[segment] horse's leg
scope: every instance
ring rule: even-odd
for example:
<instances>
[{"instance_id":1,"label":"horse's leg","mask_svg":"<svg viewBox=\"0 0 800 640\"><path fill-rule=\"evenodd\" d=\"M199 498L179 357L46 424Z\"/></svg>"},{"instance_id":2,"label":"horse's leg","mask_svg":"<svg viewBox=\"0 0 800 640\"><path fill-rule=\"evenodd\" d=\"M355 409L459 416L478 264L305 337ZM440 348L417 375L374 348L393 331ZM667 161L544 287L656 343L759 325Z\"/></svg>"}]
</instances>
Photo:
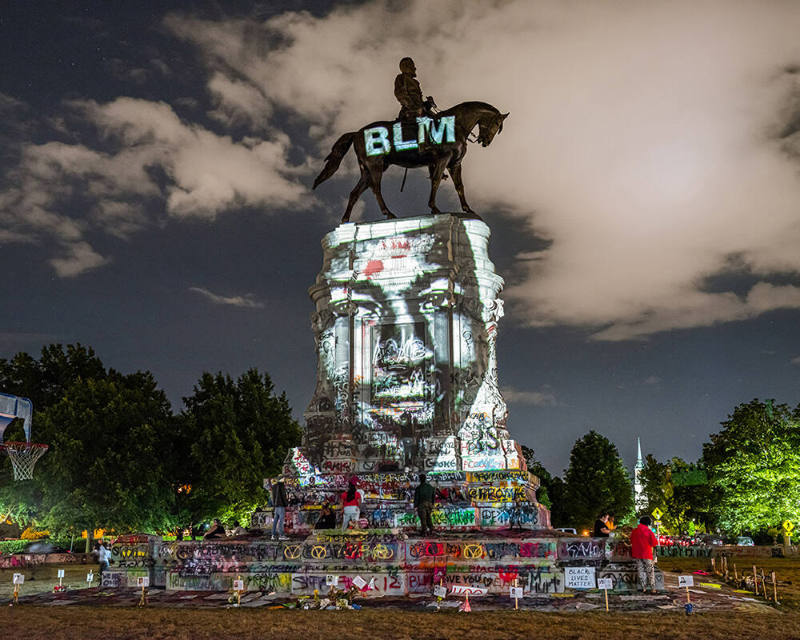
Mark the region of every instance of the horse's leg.
<instances>
[{"instance_id":1,"label":"horse's leg","mask_svg":"<svg viewBox=\"0 0 800 640\"><path fill-rule=\"evenodd\" d=\"M453 179L453 183L458 195L463 211L470 214L477 215L470 207L466 201L464 187L462 177L462 167L460 162L448 167L448 171Z\"/></svg>"},{"instance_id":2,"label":"horse's leg","mask_svg":"<svg viewBox=\"0 0 800 640\"><path fill-rule=\"evenodd\" d=\"M378 203L380 209L386 218L397 218L388 208L382 196L381 189L381 183L382 175L385 169L381 158L379 165L374 162L366 162L367 171L369 176L369 182Z\"/></svg>"},{"instance_id":3,"label":"horse's leg","mask_svg":"<svg viewBox=\"0 0 800 640\"><path fill-rule=\"evenodd\" d=\"M342 222L345 223L349 221L352 209L357 201L368 185L368 179L366 171L362 167L360 179L350 194L348 204L345 213L342 218Z\"/></svg>"},{"instance_id":4,"label":"horse's leg","mask_svg":"<svg viewBox=\"0 0 800 640\"><path fill-rule=\"evenodd\" d=\"M448 156L435 159L435 162L429 165L429 169L431 184L431 188L429 200L429 205L432 215L440 214L441 212L435 205L436 194L449 158Z\"/></svg>"}]
</instances>

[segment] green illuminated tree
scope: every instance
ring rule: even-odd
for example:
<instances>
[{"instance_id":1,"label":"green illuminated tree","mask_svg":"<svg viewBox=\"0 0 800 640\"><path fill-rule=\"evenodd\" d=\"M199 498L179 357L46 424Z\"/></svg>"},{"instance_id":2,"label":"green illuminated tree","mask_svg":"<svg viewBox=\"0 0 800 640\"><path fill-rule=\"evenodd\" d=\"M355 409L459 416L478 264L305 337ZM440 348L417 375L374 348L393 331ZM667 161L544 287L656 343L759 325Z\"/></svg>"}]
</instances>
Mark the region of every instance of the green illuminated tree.
<instances>
[{"instance_id":1,"label":"green illuminated tree","mask_svg":"<svg viewBox=\"0 0 800 640\"><path fill-rule=\"evenodd\" d=\"M603 511L607 511L614 516L617 523L621 523L630 518L633 512L633 497L632 482L615 445L606 438L592 430L582 438L577 440L571 451L569 467L565 475L565 509L572 524L580 530L590 529L598 515Z\"/></svg>"},{"instance_id":2,"label":"green illuminated tree","mask_svg":"<svg viewBox=\"0 0 800 640\"><path fill-rule=\"evenodd\" d=\"M680 458L675 457L668 463L660 463L653 455L646 455L642 476L643 489L647 498L649 511L653 511L657 506L663 513L662 520L665 530L673 534L686 533L692 528L691 523L701 524L708 527L709 519L710 490L707 483L684 486L673 483L673 473L685 472L692 467Z\"/></svg>"},{"instance_id":3,"label":"green illuminated tree","mask_svg":"<svg viewBox=\"0 0 800 640\"><path fill-rule=\"evenodd\" d=\"M300 427L293 418L285 394L276 395L270 377L255 370L249 370L235 381L229 375L204 373L195 386L193 395L184 399L185 408L180 418L181 426L176 436L184 453L177 476L180 485L191 487L189 493L181 493L177 509L185 525L217 517L228 523L243 519L258 506L266 502L263 479L278 474L289 448L300 443Z\"/></svg>"},{"instance_id":4,"label":"green illuminated tree","mask_svg":"<svg viewBox=\"0 0 800 640\"><path fill-rule=\"evenodd\" d=\"M711 442L704 445L703 456L713 494L712 504L721 528L732 533L763 531L777 525L787 519L797 522L800 518L800 408L793 411L785 404L775 405L770 401L765 403L755 399L749 403L739 405L722 425L723 430L711 436Z\"/></svg>"},{"instance_id":5,"label":"green illuminated tree","mask_svg":"<svg viewBox=\"0 0 800 640\"><path fill-rule=\"evenodd\" d=\"M522 450L529 472L538 477L541 483L536 496L538 501L549 509L552 509L552 501L549 495L549 488L552 482L552 476L536 457L533 449L523 445Z\"/></svg>"}]
</instances>

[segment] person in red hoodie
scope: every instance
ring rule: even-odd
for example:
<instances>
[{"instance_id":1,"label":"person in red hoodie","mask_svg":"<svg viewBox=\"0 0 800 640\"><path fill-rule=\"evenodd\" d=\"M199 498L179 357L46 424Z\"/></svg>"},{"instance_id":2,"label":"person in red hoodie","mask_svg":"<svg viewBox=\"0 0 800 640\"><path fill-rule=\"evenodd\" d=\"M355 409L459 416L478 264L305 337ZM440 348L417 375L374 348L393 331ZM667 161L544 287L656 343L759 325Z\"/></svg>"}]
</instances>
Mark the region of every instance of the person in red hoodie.
<instances>
[{"instance_id":1,"label":"person in red hoodie","mask_svg":"<svg viewBox=\"0 0 800 640\"><path fill-rule=\"evenodd\" d=\"M632 556L636 562L641 590L644 592L656 593L655 586L654 561L653 548L657 546L657 540L654 534L650 528L651 520L648 516L640 517L639 524L632 532L630 537L632 552Z\"/></svg>"}]
</instances>

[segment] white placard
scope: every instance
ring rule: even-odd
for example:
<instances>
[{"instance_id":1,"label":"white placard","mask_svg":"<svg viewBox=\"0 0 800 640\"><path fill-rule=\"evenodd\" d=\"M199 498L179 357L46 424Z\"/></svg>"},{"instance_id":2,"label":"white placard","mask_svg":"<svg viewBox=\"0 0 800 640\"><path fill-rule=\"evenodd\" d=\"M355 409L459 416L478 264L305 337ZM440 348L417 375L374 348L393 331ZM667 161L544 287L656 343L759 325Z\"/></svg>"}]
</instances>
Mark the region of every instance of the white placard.
<instances>
[{"instance_id":1,"label":"white placard","mask_svg":"<svg viewBox=\"0 0 800 640\"><path fill-rule=\"evenodd\" d=\"M24 578L25 580L24 574L18 573L14 573L12 579L12 583L16 585L20 585L24 583Z\"/></svg>"},{"instance_id":2,"label":"white placard","mask_svg":"<svg viewBox=\"0 0 800 640\"><path fill-rule=\"evenodd\" d=\"M94 579L94 577L93 572L89 572L88 574L87 572L86 581L88 583L92 583Z\"/></svg>"},{"instance_id":3,"label":"white placard","mask_svg":"<svg viewBox=\"0 0 800 640\"><path fill-rule=\"evenodd\" d=\"M565 573L565 587L573 589L592 589L596 588L595 571L595 567L568 567L564 567Z\"/></svg>"},{"instance_id":4,"label":"white placard","mask_svg":"<svg viewBox=\"0 0 800 640\"><path fill-rule=\"evenodd\" d=\"M476 587L462 585L453 585L451 588L450 593L454 595L461 596L483 596L488 594L488 588Z\"/></svg>"},{"instance_id":5,"label":"white placard","mask_svg":"<svg viewBox=\"0 0 800 640\"><path fill-rule=\"evenodd\" d=\"M613 590L613 578L597 578L597 585L598 589L607 590Z\"/></svg>"},{"instance_id":6,"label":"white placard","mask_svg":"<svg viewBox=\"0 0 800 640\"><path fill-rule=\"evenodd\" d=\"M435 585L433 592L434 596L440 598L445 598L447 594L447 588L442 585Z\"/></svg>"},{"instance_id":7,"label":"white placard","mask_svg":"<svg viewBox=\"0 0 800 640\"><path fill-rule=\"evenodd\" d=\"M338 575L333 575L329 574L327 575L326 576L326 585L329 586L336 586L338 585L339 577Z\"/></svg>"},{"instance_id":8,"label":"white placard","mask_svg":"<svg viewBox=\"0 0 800 640\"><path fill-rule=\"evenodd\" d=\"M516 599L523 598L523 587L516 587L512 586L511 588L510 586L510 596L512 599Z\"/></svg>"},{"instance_id":9,"label":"white placard","mask_svg":"<svg viewBox=\"0 0 800 640\"><path fill-rule=\"evenodd\" d=\"M140 587L148 587L149 585L149 576L140 576L138 577L137 578L137 586Z\"/></svg>"},{"instance_id":10,"label":"white placard","mask_svg":"<svg viewBox=\"0 0 800 640\"><path fill-rule=\"evenodd\" d=\"M57 572L57 578L63 578L65 574L65 570L63 569L58 569Z\"/></svg>"},{"instance_id":11,"label":"white placard","mask_svg":"<svg viewBox=\"0 0 800 640\"><path fill-rule=\"evenodd\" d=\"M693 577L692 575L678 575L678 587L690 587L694 586Z\"/></svg>"},{"instance_id":12,"label":"white placard","mask_svg":"<svg viewBox=\"0 0 800 640\"><path fill-rule=\"evenodd\" d=\"M244 583L242 579L237 579L233 581L233 590L236 591L243 591L244 589Z\"/></svg>"},{"instance_id":13,"label":"white placard","mask_svg":"<svg viewBox=\"0 0 800 640\"><path fill-rule=\"evenodd\" d=\"M353 580L353 584L360 590L364 588L367 584L367 583L364 579L359 576L356 576Z\"/></svg>"}]
</instances>

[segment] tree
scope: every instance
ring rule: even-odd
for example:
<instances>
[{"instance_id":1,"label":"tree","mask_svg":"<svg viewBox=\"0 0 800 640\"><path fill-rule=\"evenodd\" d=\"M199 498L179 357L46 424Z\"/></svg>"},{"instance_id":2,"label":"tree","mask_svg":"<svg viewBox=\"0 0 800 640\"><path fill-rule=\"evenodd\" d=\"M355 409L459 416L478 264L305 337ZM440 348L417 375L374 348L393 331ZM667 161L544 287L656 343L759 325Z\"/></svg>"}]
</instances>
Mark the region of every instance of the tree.
<instances>
[{"instance_id":1,"label":"tree","mask_svg":"<svg viewBox=\"0 0 800 640\"><path fill-rule=\"evenodd\" d=\"M764 403L756 399L748 403L737 406L727 420L721 423L723 428L720 432L711 436L711 442L704 445L703 456L713 496L713 511L717 517L721 528L732 533L740 533L746 530L754 532L765 530L785 520L799 521L800 517L800 406L793 411L785 404L774 406L772 399Z\"/></svg>"},{"instance_id":2,"label":"tree","mask_svg":"<svg viewBox=\"0 0 800 640\"><path fill-rule=\"evenodd\" d=\"M177 438L185 452L175 476L179 486L186 487L179 495L176 511L186 525L217 517L229 523L243 518L259 505L264 504L266 497L263 487L263 478L278 474L289 448L300 444L300 427L291 416L291 410L284 393L276 396L270 377L251 368L234 382L229 375L204 373L194 388L194 394L184 399L185 408L179 419L180 426Z\"/></svg>"},{"instance_id":3,"label":"tree","mask_svg":"<svg viewBox=\"0 0 800 640\"><path fill-rule=\"evenodd\" d=\"M157 530L169 527L172 501L164 462L172 458L170 424L173 419L168 401L150 373L142 372L126 375L105 368L91 349L76 345L51 345L44 348L38 361L21 352L9 361L0 361L0 383L3 389L31 398L34 403L33 440L46 443L51 447L37 464L32 481L12 482L9 462L5 462L0 482L0 506L17 520L48 528L53 535L102 528L120 530ZM22 427L12 424L9 429Z\"/></svg>"},{"instance_id":4,"label":"tree","mask_svg":"<svg viewBox=\"0 0 800 640\"><path fill-rule=\"evenodd\" d=\"M633 508L633 494L631 480L615 445L603 436L592 430L582 438L577 440L571 451L569 467L565 475L565 507L570 522L579 529L590 529L598 514L605 511L613 515L619 523L632 516Z\"/></svg>"},{"instance_id":5,"label":"tree","mask_svg":"<svg viewBox=\"0 0 800 640\"><path fill-rule=\"evenodd\" d=\"M527 465L528 471L539 478L540 486L537 492L537 501L549 509L552 509L552 502L550 497L548 488L552 481L552 476L541 463L537 460L533 449L523 445L522 450Z\"/></svg>"},{"instance_id":6,"label":"tree","mask_svg":"<svg viewBox=\"0 0 800 640\"><path fill-rule=\"evenodd\" d=\"M651 513L657 506L663 513L662 520L665 530L676 534L689 531L692 527L691 523L701 523L709 528L709 509L710 491L707 483L691 484L681 484L674 479L697 468L674 456L669 463L661 463L652 455L647 454L641 476L644 491Z\"/></svg>"}]
</instances>

